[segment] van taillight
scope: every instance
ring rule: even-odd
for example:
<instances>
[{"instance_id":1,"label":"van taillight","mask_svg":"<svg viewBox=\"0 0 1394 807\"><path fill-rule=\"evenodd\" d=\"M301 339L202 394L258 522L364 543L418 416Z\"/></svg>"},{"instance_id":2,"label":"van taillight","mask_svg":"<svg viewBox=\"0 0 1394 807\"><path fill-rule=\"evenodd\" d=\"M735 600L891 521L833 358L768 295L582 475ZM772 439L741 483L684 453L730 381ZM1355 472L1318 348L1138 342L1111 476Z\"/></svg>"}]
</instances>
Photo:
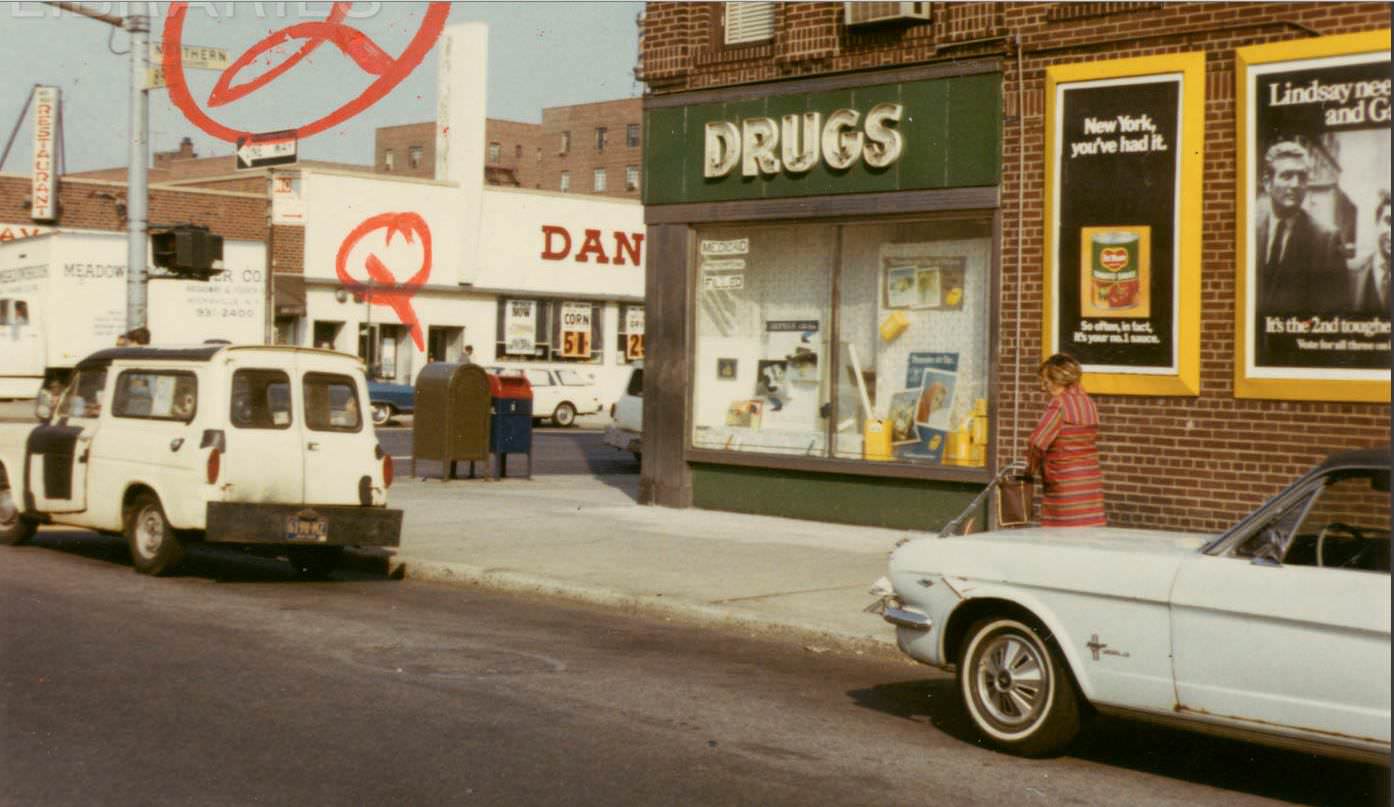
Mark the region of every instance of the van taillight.
<instances>
[{"instance_id":1,"label":"van taillight","mask_svg":"<svg viewBox=\"0 0 1394 807\"><path fill-rule=\"evenodd\" d=\"M394 466L392 458L389 454L383 457L383 473L384 487L386 488L391 486L394 476Z\"/></svg>"},{"instance_id":2,"label":"van taillight","mask_svg":"<svg viewBox=\"0 0 1394 807\"><path fill-rule=\"evenodd\" d=\"M220 474L221 458L221 452L215 447L209 454L206 469L206 475L208 484L215 484Z\"/></svg>"}]
</instances>

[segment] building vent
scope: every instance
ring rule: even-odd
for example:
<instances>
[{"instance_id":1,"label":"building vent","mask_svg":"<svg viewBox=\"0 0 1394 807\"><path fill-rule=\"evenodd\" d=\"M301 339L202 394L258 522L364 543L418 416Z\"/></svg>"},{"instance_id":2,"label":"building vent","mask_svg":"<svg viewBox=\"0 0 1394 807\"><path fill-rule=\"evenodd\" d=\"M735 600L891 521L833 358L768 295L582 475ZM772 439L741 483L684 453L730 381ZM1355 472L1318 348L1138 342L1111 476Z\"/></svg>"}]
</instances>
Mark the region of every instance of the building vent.
<instances>
[{"instance_id":1,"label":"building vent","mask_svg":"<svg viewBox=\"0 0 1394 807\"><path fill-rule=\"evenodd\" d=\"M899 21L929 21L931 17L930 2L845 2L845 21L847 26L873 25Z\"/></svg>"}]
</instances>

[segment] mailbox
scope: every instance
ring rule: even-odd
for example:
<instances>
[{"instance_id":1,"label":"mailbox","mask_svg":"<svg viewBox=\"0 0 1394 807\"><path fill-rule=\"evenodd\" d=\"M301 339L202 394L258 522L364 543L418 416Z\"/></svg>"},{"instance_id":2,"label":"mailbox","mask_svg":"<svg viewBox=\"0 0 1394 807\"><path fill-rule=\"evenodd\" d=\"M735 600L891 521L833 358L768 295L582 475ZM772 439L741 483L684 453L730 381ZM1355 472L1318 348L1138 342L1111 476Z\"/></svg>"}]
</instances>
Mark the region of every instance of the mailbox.
<instances>
[{"instance_id":1,"label":"mailbox","mask_svg":"<svg viewBox=\"0 0 1394 807\"><path fill-rule=\"evenodd\" d=\"M489 440L491 450L498 458L498 477L506 476L506 460L509 453L521 453L527 456L527 478L531 477L532 413L533 396L531 386L525 377L489 375L492 415Z\"/></svg>"},{"instance_id":2,"label":"mailbox","mask_svg":"<svg viewBox=\"0 0 1394 807\"><path fill-rule=\"evenodd\" d=\"M472 364L435 362L425 365L416 379L412 442L412 476L416 475L416 459L436 460L443 463L443 479L455 478L455 463L463 460L471 462L470 473L473 477L473 462L490 460L490 411L492 402L490 376L482 367Z\"/></svg>"}]
</instances>

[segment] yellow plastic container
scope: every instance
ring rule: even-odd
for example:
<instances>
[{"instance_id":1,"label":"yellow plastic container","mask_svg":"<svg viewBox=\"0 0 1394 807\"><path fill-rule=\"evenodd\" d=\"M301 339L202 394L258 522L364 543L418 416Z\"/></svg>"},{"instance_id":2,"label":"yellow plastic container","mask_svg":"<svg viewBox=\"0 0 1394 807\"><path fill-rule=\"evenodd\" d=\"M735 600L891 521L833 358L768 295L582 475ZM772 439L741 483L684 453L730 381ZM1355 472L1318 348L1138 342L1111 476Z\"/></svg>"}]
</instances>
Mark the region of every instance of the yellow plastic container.
<instances>
[{"instance_id":1,"label":"yellow plastic container","mask_svg":"<svg viewBox=\"0 0 1394 807\"><path fill-rule=\"evenodd\" d=\"M864 421L863 442L863 454L865 460L888 461L893 459L892 448L892 428L882 419L869 419Z\"/></svg>"}]
</instances>

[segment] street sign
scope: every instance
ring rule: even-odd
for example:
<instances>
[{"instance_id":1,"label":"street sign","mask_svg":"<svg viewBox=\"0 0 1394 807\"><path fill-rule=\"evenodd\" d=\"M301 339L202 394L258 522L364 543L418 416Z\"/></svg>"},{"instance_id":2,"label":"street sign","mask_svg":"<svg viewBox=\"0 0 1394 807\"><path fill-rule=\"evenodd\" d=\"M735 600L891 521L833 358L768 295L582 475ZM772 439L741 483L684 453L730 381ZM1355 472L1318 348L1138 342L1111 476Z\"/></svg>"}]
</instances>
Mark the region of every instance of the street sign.
<instances>
[{"instance_id":1,"label":"street sign","mask_svg":"<svg viewBox=\"0 0 1394 807\"><path fill-rule=\"evenodd\" d=\"M219 48L186 45L182 47L182 64L187 69L226 70L231 63L226 50ZM149 57L146 69L146 89L154 89L166 86L163 64L163 42L150 42L149 47Z\"/></svg>"},{"instance_id":2,"label":"street sign","mask_svg":"<svg viewBox=\"0 0 1394 807\"><path fill-rule=\"evenodd\" d=\"M252 169L297 162L297 140L293 131L283 131L257 134L238 138L236 144L236 169Z\"/></svg>"}]
</instances>

